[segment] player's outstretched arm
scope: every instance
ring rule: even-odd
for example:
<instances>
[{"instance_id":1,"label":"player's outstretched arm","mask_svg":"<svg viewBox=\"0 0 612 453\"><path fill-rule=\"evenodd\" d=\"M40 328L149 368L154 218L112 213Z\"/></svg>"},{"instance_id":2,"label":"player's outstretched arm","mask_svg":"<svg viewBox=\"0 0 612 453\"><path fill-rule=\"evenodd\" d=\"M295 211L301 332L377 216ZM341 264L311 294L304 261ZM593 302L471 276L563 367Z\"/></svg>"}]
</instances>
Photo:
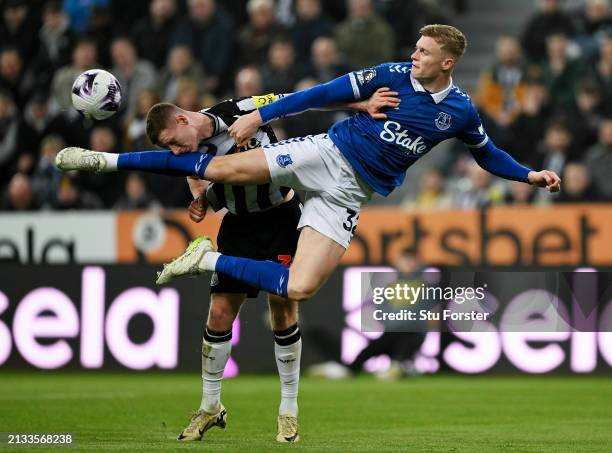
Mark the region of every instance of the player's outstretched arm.
<instances>
[{"instance_id":1,"label":"player's outstretched arm","mask_svg":"<svg viewBox=\"0 0 612 453\"><path fill-rule=\"evenodd\" d=\"M560 186L561 180L555 172L547 170L538 171L534 171L520 164L504 151L496 147L490 139L486 144L479 148L470 148L471 153L479 165L484 169L495 175L503 178L532 184L540 187L544 187L550 192L556 192L560 190Z\"/></svg>"},{"instance_id":2,"label":"player's outstretched arm","mask_svg":"<svg viewBox=\"0 0 612 453\"><path fill-rule=\"evenodd\" d=\"M268 105L262 107L249 114L241 116L227 129L239 147L245 145L261 125L278 118L312 109L325 107L333 104L351 102L357 98L351 82L350 74L346 74L331 81L292 94Z\"/></svg>"}]
</instances>

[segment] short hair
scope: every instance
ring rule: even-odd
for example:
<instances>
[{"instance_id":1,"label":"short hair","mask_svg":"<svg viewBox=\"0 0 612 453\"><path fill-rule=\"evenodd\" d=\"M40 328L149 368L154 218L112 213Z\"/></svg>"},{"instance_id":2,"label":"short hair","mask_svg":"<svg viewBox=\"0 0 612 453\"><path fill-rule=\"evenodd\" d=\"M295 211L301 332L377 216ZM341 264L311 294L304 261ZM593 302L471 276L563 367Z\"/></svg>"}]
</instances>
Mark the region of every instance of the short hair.
<instances>
[{"instance_id":1,"label":"short hair","mask_svg":"<svg viewBox=\"0 0 612 453\"><path fill-rule=\"evenodd\" d=\"M441 49L449 53L458 60L462 57L467 46L467 41L465 36L461 31L454 27L449 25L435 24L423 26L419 31L420 35L433 38L437 43L441 45Z\"/></svg>"},{"instance_id":2,"label":"short hair","mask_svg":"<svg viewBox=\"0 0 612 453\"><path fill-rule=\"evenodd\" d=\"M171 118L171 116L174 112L178 111L178 107L176 105L169 103L157 103L148 111L146 119L146 133L152 144L157 145L159 141L159 135L163 129L167 128Z\"/></svg>"}]
</instances>

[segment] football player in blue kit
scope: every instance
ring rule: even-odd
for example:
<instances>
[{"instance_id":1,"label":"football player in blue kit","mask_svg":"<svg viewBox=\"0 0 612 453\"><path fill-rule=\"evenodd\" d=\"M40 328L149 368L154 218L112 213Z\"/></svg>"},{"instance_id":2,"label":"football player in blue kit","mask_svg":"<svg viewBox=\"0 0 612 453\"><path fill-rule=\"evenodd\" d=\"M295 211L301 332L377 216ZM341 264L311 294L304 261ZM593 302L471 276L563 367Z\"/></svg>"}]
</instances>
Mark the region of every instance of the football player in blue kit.
<instances>
[{"instance_id":1,"label":"football player in blue kit","mask_svg":"<svg viewBox=\"0 0 612 453\"><path fill-rule=\"evenodd\" d=\"M399 93L400 105L385 111L386 119L376 119L367 114L359 113L332 126L327 134L295 138L272 144L244 153L216 157L197 153L170 155L155 165L178 174L195 175L210 181L239 185L261 184L268 182L305 191L305 201L299 225L301 233L293 262L288 269L277 263L223 255L215 251L208 238L198 238L180 257L165 265L156 282L162 285L181 275L190 275L211 271L225 274L255 287L292 300L304 301L314 295L338 265L355 232L361 207L376 192L385 196L402 183L407 169L437 144L449 138L457 138L463 141L481 167L502 178L528 183L555 192L560 190L560 177L550 170L535 171L521 165L505 152L497 148L484 131L478 114L468 95L452 83L452 71L467 47L465 36L456 27L435 24L422 27L410 62L385 64L347 74L331 81L291 95L237 119L228 130L238 145L246 144L260 126L281 117L312 109L368 97L382 86ZM183 143L187 151L195 133L185 129L175 137L175 144Z\"/></svg>"}]
</instances>

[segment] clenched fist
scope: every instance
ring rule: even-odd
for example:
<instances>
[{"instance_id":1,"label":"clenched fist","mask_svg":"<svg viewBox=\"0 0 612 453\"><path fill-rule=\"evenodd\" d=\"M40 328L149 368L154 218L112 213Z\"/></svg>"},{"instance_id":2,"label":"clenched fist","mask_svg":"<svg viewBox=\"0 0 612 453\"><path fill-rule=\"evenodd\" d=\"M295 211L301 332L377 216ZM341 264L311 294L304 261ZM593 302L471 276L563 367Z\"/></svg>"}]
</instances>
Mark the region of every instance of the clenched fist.
<instances>
[{"instance_id":1,"label":"clenched fist","mask_svg":"<svg viewBox=\"0 0 612 453\"><path fill-rule=\"evenodd\" d=\"M202 194L191 202L188 209L190 218L194 222L198 223L202 221L206 215L208 206L208 202L204 194Z\"/></svg>"}]
</instances>

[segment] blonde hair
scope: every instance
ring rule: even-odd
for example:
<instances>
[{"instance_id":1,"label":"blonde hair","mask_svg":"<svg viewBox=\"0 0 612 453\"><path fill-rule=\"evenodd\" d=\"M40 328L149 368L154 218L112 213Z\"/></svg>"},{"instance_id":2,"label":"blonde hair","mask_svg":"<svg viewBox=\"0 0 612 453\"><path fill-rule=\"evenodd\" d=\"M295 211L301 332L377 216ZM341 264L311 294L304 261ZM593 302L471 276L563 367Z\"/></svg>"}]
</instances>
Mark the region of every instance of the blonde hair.
<instances>
[{"instance_id":1,"label":"blonde hair","mask_svg":"<svg viewBox=\"0 0 612 453\"><path fill-rule=\"evenodd\" d=\"M464 53L467 46L467 41L465 36L461 31L454 27L449 25L435 24L431 24L421 28L419 32L421 36L431 37L440 45L442 50L447 52L457 59L458 61Z\"/></svg>"}]
</instances>

